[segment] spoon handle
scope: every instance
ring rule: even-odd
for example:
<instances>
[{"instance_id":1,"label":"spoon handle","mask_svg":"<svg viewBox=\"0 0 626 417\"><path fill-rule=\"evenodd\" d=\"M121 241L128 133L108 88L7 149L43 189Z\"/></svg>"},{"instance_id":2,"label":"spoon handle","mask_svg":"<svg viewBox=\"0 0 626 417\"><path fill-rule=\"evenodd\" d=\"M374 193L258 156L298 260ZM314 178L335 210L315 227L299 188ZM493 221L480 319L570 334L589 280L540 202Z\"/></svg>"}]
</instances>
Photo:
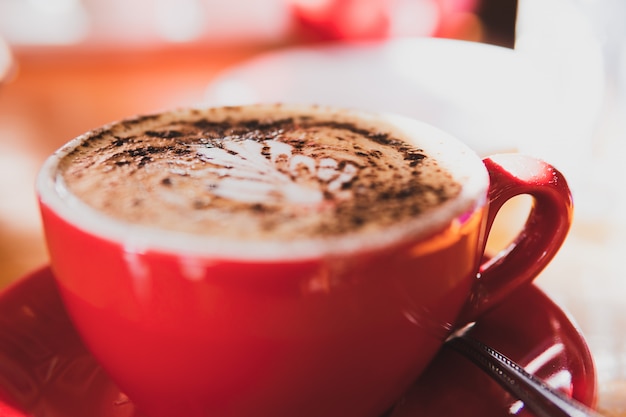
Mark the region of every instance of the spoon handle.
<instances>
[{"instance_id":1,"label":"spoon handle","mask_svg":"<svg viewBox=\"0 0 626 417\"><path fill-rule=\"evenodd\" d=\"M519 365L507 357L465 333L460 333L450 338L445 345L463 355L492 377L506 390L524 403L526 407L538 417L602 417L598 413L566 395L562 392L552 388L543 381L527 372Z\"/></svg>"}]
</instances>

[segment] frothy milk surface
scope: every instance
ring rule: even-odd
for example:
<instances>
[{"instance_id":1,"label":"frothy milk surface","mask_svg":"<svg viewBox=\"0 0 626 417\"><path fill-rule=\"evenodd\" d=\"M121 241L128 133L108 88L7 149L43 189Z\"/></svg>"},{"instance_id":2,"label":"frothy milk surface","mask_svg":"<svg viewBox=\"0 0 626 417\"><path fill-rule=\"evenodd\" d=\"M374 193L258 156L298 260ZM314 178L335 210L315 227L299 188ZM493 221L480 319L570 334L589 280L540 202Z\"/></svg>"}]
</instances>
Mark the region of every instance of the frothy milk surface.
<instances>
[{"instance_id":1,"label":"frothy milk surface","mask_svg":"<svg viewBox=\"0 0 626 417\"><path fill-rule=\"evenodd\" d=\"M238 240L289 240L298 237L333 237L354 232L373 231L413 219L454 198L461 192L462 185L425 150L405 140L401 131L376 118L357 117L350 113L304 110L276 105L182 110L121 121L85 135L80 145L73 148L60 160L57 173L67 189L84 202L107 215L127 222L179 232Z\"/></svg>"}]
</instances>

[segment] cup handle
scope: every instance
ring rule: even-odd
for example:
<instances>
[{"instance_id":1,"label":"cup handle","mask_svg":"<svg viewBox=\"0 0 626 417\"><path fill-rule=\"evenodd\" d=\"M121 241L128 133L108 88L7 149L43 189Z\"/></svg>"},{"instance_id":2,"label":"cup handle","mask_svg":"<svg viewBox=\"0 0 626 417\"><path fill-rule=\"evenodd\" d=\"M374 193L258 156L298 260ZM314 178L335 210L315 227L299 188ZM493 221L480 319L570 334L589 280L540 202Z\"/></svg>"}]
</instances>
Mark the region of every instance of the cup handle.
<instances>
[{"instance_id":1,"label":"cup handle","mask_svg":"<svg viewBox=\"0 0 626 417\"><path fill-rule=\"evenodd\" d=\"M480 267L471 295L461 316L465 323L473 321L487 310L501 302L519 287L529 283L541 272L559 250L569 230L572 221L573 207L571 192L563 175L551 165L535 158L519 154L499 154L483 159L490 178L490 185L488 193L488 213L486 217L486 226L482 246L484 252L488 235L499 210L511 198L518 195L527 194L533 197L533 204L525 224L521 231L510 245L492 258L484 260Z\"/></svg>"}]
</instances>

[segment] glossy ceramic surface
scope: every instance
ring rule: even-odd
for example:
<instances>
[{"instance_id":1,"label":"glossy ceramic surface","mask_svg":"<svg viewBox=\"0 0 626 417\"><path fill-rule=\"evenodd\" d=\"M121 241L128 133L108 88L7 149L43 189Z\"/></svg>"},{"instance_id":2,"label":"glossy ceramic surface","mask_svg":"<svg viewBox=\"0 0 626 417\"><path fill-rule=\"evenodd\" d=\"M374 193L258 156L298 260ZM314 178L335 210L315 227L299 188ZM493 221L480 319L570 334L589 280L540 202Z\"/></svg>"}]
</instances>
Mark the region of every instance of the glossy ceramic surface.
<instances>
[{"instance_id":1,"label":"glossy ceramic surface","mask_svg":"<svg viewBox=\"0 0 626 417\"><path fill-rule=\"evenodd\" d=\"M0 296L0 415L8 417L140 417L133 404L108 378L82 344L65 312L49 269L45 268L19 280ZM593 405L596 393L594 365L585 341L567 315L535 286L529 286L515 294L506 303L486 315L473 329L474 335L523 365L532 373L545 379L587 405ZM444 350L390 413L390 417L435 416L502 416L512 413L525 413L523 407L467 361L450 351Z\"/></svg>"}]
</instances>

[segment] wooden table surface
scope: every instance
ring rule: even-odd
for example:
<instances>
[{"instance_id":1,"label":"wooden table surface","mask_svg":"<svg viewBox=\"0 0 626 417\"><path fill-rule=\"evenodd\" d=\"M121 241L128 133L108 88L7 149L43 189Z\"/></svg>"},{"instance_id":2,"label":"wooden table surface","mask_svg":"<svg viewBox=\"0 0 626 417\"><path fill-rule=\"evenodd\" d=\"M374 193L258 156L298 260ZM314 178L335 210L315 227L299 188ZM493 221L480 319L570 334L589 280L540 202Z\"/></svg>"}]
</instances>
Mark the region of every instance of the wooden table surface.
<instances>
[{"instance_id":1,"label":"wooden table surface","mask_svg":"<svg viewBox=\"0 0 626 417\"><path fill-rule=\"evenodd\" d=\"M10 77L0 87L0 287L48 262L34 194L34 177L45 157L69 139L87 130L123 117L202 101L207 83L221 71L273 46L215 48L198 46L137 51L80 51L64 50L48 51L22 50L15 53L17 63ZM589 166L596 173L575 197L586 203L582 215L577 217L567 242L554 261L537 281L557 302L569 311L587 338L596 362L599 385L599 407L608 416L626 416L626 261L626 223L622 218L626 203L623 168L623 148L616 145L617 140L605 140Z\"/></svg>"}]
</instances>

